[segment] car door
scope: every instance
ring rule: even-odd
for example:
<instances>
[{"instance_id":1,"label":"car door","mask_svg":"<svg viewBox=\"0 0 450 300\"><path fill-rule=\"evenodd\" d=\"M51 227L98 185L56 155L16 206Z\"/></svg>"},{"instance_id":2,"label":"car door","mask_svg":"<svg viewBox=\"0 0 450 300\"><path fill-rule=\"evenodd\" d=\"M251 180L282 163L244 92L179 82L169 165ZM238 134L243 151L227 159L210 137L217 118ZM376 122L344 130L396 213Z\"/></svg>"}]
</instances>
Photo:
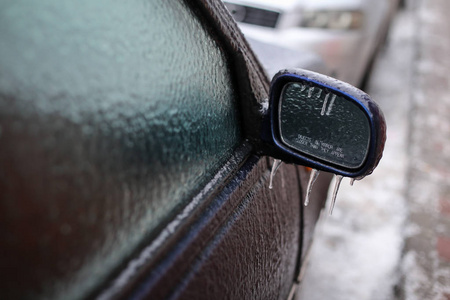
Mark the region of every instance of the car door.
<instances>
[{"instance_id":1,"label":"car door","mask_svg":"<svg viewBox=\"0 0 450 300\"><path fill-rule=\"evenodd\" d=\"M238 29L220 1L59 1L38 1L1 2L0 17L0 35L3 41L0 47L0 229L2 240L0 255L1 296L6 299L80 299L84 298L193 299L287 299L300 270L300 258L309 242L313 226L326 195L329 177L324 176L306 213L301 209L302 189L308 173L302 168L286 165L279 169L272 189L267 188L272 160L259 154L257 146L251 139L260 129L260 112L268 91L268 80Z\"/></svg>"}]
</instances>

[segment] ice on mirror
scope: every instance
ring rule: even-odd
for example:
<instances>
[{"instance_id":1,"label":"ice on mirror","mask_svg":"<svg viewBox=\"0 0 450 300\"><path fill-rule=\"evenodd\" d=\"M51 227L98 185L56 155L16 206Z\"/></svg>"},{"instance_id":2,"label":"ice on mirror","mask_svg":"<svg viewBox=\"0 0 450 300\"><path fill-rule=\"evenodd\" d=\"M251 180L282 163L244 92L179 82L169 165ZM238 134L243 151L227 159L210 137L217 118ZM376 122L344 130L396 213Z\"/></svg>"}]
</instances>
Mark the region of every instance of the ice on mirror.
<instances>
[{"instance_id":1,"label":"ice on mirror","mask_svg":"<svg viewBox=\"0 0 450 300\"><path fill-rule=\"evenodd\" d=\"M325 97L323 105L321 112L321 116L324 116L325 114L328 101L330 94L331 93L327 93L327 95Z\"/></svg>"},{"instance_id":2,"label":"ice on mirror","mask_svg":"<svg viewBox=\"0 0 450 300\"><path fill-rule=\"evenodd\" d=\"M312 96L313 90L314 92L314 87L310 87L308 91L308 98L311 98Z\"/></svg>"},{"instance_id":3,"label":"ice on mirror","mask_svg":"<svg viewBox=\"0 0 450 300\"><path fill-rule=\"evenodd\" d=\"M309 180L306 193L304 205L306 206L309 204L310 196L313 186L320 172L321 171L315 170L317 169L312 169Z\"/></svg>"},{"instance_id":4,"label":"ice on mirror","mask_svg":"<svg viewBox=\"0 0 450 300\"><path fill-rule=\"evenodd\" d=\"M269 185L269 189L273 189L273 179L277 171L281 165L282 163L282 161L278 159L275 159L273 164L272 167L270 175Z\"/></svg>"},{"instance_id":5,"label":"ice on mirror","mask_svg":"<svg viewBox=\"0 0 450 300\"><path fill-rule=\"evenodd\" d=\"M307 88L306 85L302 84L299 84L300 88L300 92L306 91L304 90Z\"/></svg>"},{"instance_id":6,"label":"ice on mirror","mask_svg":"<svg viewBox=\"0 0 450 300\"><path fill-rule=\"evenodd\" d=\"M328 109L326 113L327 116L329 116L331 112L334 105L335 99L336 99L336 95L333 95L331 99L330 104L329 103Z\"/></svg>"},{"instance_id":7,"label":"ice on mirror","mask_svg":"<svg viewBox=\"0 0 450 300\"><path fill-rule=\"evenodd\" d=\"M337 194L339 190L340 185L342 181L343 177L342 175L336 175L336 179L334 188L332 197L330 209L329 214L332 215L333 210L335 206Z\"/></svg>"},{"instance_id":8,"label":"ice on mirror","mask_svg":"<svg viewBox=\"0 0 450 300\"><path fill-rule=\"evenodd\" d=\"M329 96L330 98L330 93L328 93L325 97L322 108L321 112L321 116L327 115L328 116L329 116L331 112L334 105L334 103L336 99L336 95L333 94L330 101L329 106L328 104Z\"/></svg>"},{"instance_id":9,"label":"ice on mirror","mask_svg":"<svg viewBox=\"0 0 450 300\"><path fill-rule=\"evenodd\" d=\"M318 93L316 94L316 98L319 99L320 99L320 98L322 94L322 89L319 89Z\"/></svg>"},{"instance_id":10,"label":"ice on mirror","mask_svg":"<svg viewBox=\"0 0 450 300\"><path fill-rule=\"evenodd\" d=\"M350 185L353 186L356 179L354 178L352 178L350 182Z\"/></svg>"},{"instance_id":11,"label":"ice on mirror","mask_svg":"<svg viewBox=\"0 0 450 300\"><path fill-rule=\"evenodd\" d=\"M314 159L320 159L338 166L353 169L360 168L364 163L370 144L370 124L364 111L357 105L345 97L327 89L309 86L303 92L299 91L306 85L294 82L287 84L281 94L278 109L278 127L281 143Z\"/></svg>"}]
</instances>

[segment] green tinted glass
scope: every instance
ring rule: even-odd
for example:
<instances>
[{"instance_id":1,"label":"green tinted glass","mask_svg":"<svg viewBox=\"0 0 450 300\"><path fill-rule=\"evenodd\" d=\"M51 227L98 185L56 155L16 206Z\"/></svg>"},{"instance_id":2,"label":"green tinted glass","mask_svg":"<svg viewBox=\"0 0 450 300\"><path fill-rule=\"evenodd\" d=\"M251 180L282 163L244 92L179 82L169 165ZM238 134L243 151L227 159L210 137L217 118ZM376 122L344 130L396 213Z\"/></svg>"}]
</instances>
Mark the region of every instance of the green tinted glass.
<instances>
[{"instance_id":1,"label":"green tinted glass","mask_svg":"<svg viewBox=\"0 0 450 300\"><path fill-rule=\"evenodd\" d=\"M28 152L40 159L50 176L37 190L44 196L33 199L42 212L37 216L42 225L55 228L55 237L41 237L37 230L35 235L42 249L55 248L55 243L76 244L60 251L52 257L52 264L58 268L53 274L48 265L37 266L29 276L39 289L26 291L32 299L80 298L103 280L146 238L152 237L159 225L164 225L197 194L230 157L241 138L234 92L226 59L220 48L182 0L133 0L129 1L87 0L72 1L60 0L25 1L17 0L0 3L0 87L5 96L14 95L19 101L0 100L1 115L17 121L18 126L12 128L17 136L32 137L40 142L33 150L15 147L14 151ZM21 199L9 199L11 205L2 207L3 213L12 215ZM21 243L20 237L15 237L10 243ZM38 274L47 274L45 283ZM59 194L68 196L59 201ZM83 174L75 179L72 174ZM33 124L26 123L31 117Z\"/></svg>"}]
</instances>

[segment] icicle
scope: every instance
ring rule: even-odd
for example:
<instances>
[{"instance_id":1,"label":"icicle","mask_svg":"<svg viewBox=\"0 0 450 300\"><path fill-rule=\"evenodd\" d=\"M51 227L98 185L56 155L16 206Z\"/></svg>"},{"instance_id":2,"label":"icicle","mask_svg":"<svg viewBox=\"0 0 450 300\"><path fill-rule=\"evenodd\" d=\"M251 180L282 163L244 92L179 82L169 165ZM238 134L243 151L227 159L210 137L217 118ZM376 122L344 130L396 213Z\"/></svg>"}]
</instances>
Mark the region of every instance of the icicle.
<instances>
[{"instance_id":1,"label":"icicle","mask_svg":"<svg viewBox=\"0 0 450 300\"><path fill-rule=\"evenodd\" d=\"M313 186L320 172L321 171L315 170L317 169L312 169L309 180L306 193L304 205L306 206L309 204L310 196Z\"/></svg>"},{"instance_id":2,"label":"icicle","mask_svg":"<svg viewBox=\"0 0 450 300\"><path fill-rule=\"evenodd\" d=\"M272 189L273 187L273 179L279 167L281 166L282 162L281 160L277 159L275 159L273 163L270 175L269 185L269 189Z\"/></svg>"},{"instance_id":3,"label":"icicle","mask_svg":"<svg viewBox=\"0 0 450 300\"><path fill-rule=\"evenodd\" d=\"M350 185L353 186L356 179L354 178L352 178L350 182Z\"/></svg>"},{"instance_id":4,"label":"icicle","mask_svg":"<svg viewBox=\"0 0 450 300\"><path fill-rule=\"evenodd\" d=\"M337 194L339 190L340 185L343 178L343 176L341 175L336 175L336 180L334 190L333 192L331 204L329 213L331 216L335 205Z\"/></svg>"}]
</instances>

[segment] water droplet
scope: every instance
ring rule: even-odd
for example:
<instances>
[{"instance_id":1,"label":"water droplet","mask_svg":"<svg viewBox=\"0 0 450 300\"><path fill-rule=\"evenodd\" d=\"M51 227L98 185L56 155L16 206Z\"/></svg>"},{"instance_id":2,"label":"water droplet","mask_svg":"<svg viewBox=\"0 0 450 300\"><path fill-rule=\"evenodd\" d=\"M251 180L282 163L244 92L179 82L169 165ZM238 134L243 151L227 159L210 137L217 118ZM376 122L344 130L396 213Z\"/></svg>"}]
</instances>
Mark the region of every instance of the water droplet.
<instances>
[{"instance_id":1,"label":"water droplet","mask_svg":"<svg viewBox=\"0 0 450 300\"><path fill-rule=\"evenodd\" d=\"M335 99L336 99L336 95L333 95L331 99L331 101L328 107L328 109L326 113L327 116L329 116L334 105Z\"/></svg>"},{"instance_id":2,"label":"water droplet","mask_svg":"<svg viewBox=\"0 0 450 300\"><path fill-rule=\"evenodd\" d=\"M275 159L273 163L270 175L269 185L269 189L272 189L273 187L273 179L277 171L281 165L282 163L282 161L278 159Z\"/></svg>"},{"instance_id":3,"label":"water droplet","mask_svg":"<svg viewBox=\"0 0 450 300\"><path fill-rule=\"evenodd\" d=\"M352 178L350 182L350 185L353 186L355 181L357 180L354 178Z\"/></svg>"},{"instance_id":4,"label":"water droplet","mask_svg":"<svg viewBox=\"0 0 450 300\"><path fill-rule=\"evenodd\" d=\"M304 205L306 206L309 204L310 196L313 186L320 172L319 170L313 169L310 174L310 176L307 188Z\"/></svg>"},{"instance_id":5,"label":"water droplet","mask_svg":"<svg viewBox=\"0 0 450 300\"><path fill-rule=\"evenodd\" d=\"M340 185L342 181L343 177L342 175L336 175L336 180L334 190L333 192L331 204L329 214L332 215L333 210L335 206L337 194L339 190Z\"/></svg>"},{"instance_id":6,"label":"water droplet","mask_svg":"<svg viewBox=\"0 0 450 300\"><path fill-rule=\"evenodd\" d=\"M328 99L330 95L330 93L328 93L325 97L323 105L321 112L321 116L323 116L325 114L326 110L327 102L328 104Z\"/></svg>"}]
</instances>

